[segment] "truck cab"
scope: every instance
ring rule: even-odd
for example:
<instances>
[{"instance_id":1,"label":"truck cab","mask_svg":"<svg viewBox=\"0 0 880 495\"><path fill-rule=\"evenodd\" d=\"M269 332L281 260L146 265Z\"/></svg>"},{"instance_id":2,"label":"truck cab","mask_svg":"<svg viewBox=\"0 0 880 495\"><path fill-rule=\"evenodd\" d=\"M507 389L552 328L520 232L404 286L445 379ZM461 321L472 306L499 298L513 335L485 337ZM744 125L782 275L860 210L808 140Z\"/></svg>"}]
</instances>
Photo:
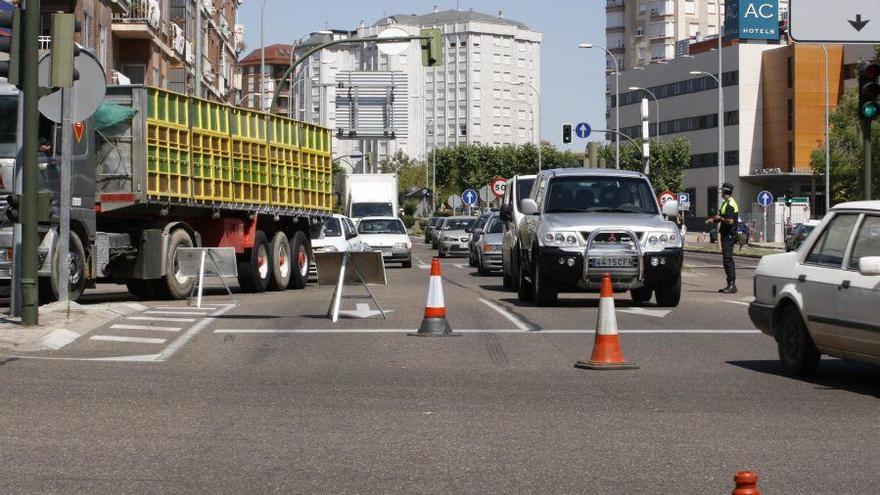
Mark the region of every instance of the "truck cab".
<instances>
[{"instance_id":1,"label":"truck cab","mask_svg":"<svg viewBox=\"0 0 880 495\"><path fill-rule=\"evenodd\" d=\"M519 208L521 199L529 197L536 177L535 175L523 175L514 177L508 180L500 209L500 215L503 222L502 247L502 269L504 288L516 290L516 286L519 276L518 269L519 265L517 257L518 251L517 241L518 237L518 227L524 216Z\"/></svg>"},{"instance_id":2,"label":"truck cab","mask_svg":"<svg viewBox=\"0 0 880 495\"><path fill-rule=\"evenodd\" d=\"M675 307L680 302L683 253L683 240L675 224L665 218L677 215L678 205L675 201L666 202L661 210L648 178L641 173L606 169L565 169L545 171L538 175L530 196L520 201L519 209L524 217L517 230L518 294L521 301L534 301L541 306L555 306L559 292L598 292L604 274L610 274L615 291L630 291L634 301L645 304L655 295L658 306Z\"/></svg>"}]
</instances>

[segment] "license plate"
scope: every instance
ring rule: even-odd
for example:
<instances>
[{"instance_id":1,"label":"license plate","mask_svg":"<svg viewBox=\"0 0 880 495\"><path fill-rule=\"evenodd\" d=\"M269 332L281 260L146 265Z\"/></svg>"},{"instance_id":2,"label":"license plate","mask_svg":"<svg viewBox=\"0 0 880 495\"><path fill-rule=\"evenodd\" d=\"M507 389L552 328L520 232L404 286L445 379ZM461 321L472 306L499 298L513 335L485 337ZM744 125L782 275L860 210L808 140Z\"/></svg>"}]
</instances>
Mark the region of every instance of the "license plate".
<instances>
[{"instance_id":1,"label":"license plate","mask_svg":"<svg viewBox=\"0 0 880 495\"><path fill-rule=\"evenodd\" d=\"M601 258L595 258L591 259L592 266L599 268L633 267L633 259L630 257L605 257Z\"/></svg>"},{"instance_id":2,"label":"license plate","mask_svg":"<svg viewBox=\"0 0 880 495\"><path fill-rule=\"evenodd\" d=\"M384 257L388 257L392 256L392 253L390 252L382 252L382 256Z\"/></svg>"}]
</instances>

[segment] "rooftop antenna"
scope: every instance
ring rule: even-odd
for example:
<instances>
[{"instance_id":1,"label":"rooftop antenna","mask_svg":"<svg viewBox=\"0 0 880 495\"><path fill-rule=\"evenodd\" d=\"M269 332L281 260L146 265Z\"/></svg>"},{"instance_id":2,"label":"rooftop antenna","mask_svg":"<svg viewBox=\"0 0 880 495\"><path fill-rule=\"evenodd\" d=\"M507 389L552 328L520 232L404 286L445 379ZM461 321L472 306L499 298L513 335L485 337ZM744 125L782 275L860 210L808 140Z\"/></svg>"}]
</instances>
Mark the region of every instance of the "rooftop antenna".
<instances>
[{"instance_id":1,"label":"rooftop antenna","mask_svg":"<svg viewBox=\"0 0 880 495\"><path fill-rule=\"evenodd\" d=\"M457 0L457 9L458 11L462 10L460 8L460 0Z\"/></svg>"}]
</instances>

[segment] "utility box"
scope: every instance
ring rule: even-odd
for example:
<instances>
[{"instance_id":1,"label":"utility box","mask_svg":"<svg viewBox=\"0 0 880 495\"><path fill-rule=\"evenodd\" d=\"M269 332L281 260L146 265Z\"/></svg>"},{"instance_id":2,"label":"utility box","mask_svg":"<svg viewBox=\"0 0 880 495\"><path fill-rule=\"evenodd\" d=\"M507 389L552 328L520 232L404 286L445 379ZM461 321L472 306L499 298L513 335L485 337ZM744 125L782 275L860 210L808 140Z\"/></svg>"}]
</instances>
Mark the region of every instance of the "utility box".
<instances>
[{"instance_id":1,"label":"utility box","mask_svg":"<svg viewBox=\"0 0 880 495\"><path fill-rule=\"evenodd\" d=\"M783 243L785 238L785 226L789 221L791 225L805 222L811 218L811 211L809 198L793 198L792 206L788 208L783 201L778 201L767 207L766 222L767 227L765 231L763 209L757 202L753 204L752 209L755 222L755 229L751 239L761 239L764 232L767 232L767 238L762 242L777 243Z\"/></svg>"}]
</instances>

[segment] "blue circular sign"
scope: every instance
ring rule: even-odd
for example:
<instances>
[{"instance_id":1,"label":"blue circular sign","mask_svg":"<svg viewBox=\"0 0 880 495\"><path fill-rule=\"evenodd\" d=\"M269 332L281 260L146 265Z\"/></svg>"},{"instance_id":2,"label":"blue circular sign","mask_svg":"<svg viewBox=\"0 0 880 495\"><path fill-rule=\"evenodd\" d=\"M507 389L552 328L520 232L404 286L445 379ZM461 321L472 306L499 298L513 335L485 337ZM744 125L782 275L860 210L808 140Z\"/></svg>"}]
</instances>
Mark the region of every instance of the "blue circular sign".
<instances>
[{"instance_id":1,"label":"blue circular sign","mask_svg":"<svg viewBox=\"0 0 880 495\"><path fill-rule=\"evenodd\" d=\"M591 128L589 124L585 123L579 123L575 128L576 135L580 138L584 139L588 138L591 134Z\"/></svg>"},{"instance_id":2,"label":"blue circular sign","mask_svg":"<svg viewBox=\"0 0 880 495\"><path fill-rule=\"evenodd\" d=\"M461 196L463 203L467 206L472 207L477 205L478 199L478 194L474 189L468 189L463 192Z\"/></svg>"},{"instance_id":3,"label":"blue circular sign","mask_svg":"<svg viewBox=\"0 0 880 495\"><path fill-rule=\"evenodd\" d=\"M765 208L770 206L774 200L773 194L766 190L760 192L757 197L757 201L759 205Z\"/></svg>"}]
</instances>

